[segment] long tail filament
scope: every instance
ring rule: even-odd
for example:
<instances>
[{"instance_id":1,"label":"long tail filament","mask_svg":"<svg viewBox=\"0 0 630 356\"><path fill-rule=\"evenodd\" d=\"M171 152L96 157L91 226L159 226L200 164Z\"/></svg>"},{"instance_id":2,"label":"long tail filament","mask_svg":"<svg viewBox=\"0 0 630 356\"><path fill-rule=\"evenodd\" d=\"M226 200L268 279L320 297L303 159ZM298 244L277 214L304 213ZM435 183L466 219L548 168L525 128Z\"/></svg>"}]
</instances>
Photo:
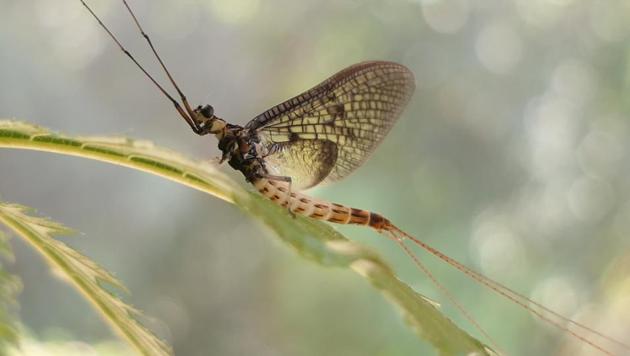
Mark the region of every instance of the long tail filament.
<instances>
[{"instance_id":1,"label":"long tail filament","mask_svg":"<svg viewBox=\"0 0 630 356\"><path fill-rule=\"evenodd\" d=\"M442 285L438 283L426 268L407 246L404 244L404 240L408 240L462 272L470 278L487 287L496 293L508 299L524 308L542 320L567 333L579 340L608 355L614 355L613 353L586 337L570 329L558 321L554 320L543 314L543 312L547 313L568 324L570 324L584 331L598 336L627 350L630 350L630 346L609 336L561 315L513 290L471 269L420 240L406 233L391 223L387 223L379 232L383 233L387 236L394 239L408 256L413 260L417 267L425 273L432 281L463 314L473 325L477 329L494 344L494 342L472 317L467 313L463 309L445 289Z\"/></svg>"}]
</instances>

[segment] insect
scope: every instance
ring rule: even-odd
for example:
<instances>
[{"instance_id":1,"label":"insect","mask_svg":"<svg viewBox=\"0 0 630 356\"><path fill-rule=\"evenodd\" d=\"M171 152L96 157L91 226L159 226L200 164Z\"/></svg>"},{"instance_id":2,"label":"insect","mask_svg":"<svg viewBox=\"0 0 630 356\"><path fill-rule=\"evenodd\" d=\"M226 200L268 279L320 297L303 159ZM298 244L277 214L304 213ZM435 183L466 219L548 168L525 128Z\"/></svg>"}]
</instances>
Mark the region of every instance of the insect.
<instances>
[{"instance_id":1,"label":"insect","mask_svg":"<svg viewBox=\"0 0 630 356\"><path fill-rule=\"evenodd\" d=\"M123 3L138 29L147 42L178 95L179 101L170 95L139 63L84 1L80 1L116 44L173 105L179 114L197 135L215 135L222 155L219 162L225 162L238 171L264 196L294 214L340 224L352 224L368 226L394 240L412 260L485 336L491 339L440 284L404 243L409 241L423 248L486 287L517 304L541 319L589 345L604 354L614 353L591 339L595 336L628 351L630 347L590 328L564 317L497 282L487 278L401 230L385 217L377 213L317 199L301 192L322 183L335 182L347 176L360 166L383 140L398 118L414 92L415 80L412 72L400 64L383 61L362 62L342 70L306 92L277 105L252 119L244 126L232 124L214 114L212 105L192 107L172 76L126 0Z\"/></svg>"}]
</instances>

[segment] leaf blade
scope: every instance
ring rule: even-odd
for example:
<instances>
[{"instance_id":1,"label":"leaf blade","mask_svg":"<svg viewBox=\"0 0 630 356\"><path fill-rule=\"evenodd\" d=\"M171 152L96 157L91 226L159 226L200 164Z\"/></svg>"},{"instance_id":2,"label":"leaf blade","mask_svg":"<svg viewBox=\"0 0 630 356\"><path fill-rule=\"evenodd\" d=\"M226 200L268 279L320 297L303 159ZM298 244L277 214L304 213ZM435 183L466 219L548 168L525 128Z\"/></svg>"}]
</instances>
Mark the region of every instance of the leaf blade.
<instances>
[{"instance_id":1,"label":"leaf blade","mask_svg":"<svg viewBox=\"0 0 630 356\"><path fill-rule=\"evenodd\" d=\"M110 285L125 290L124 286L115 277L88 258L54 237L62 234L66 234L72 230L56 222L29 214L30 209L19 205L0 202L0 222L12 230L41 254L52 267L62 272L64 277L89 301L116 332L124 338L142 354L159 356L172 354L170 348L135 319L139 312L118 298L103 286Z\"/></svg>"},{"instance_id":2,"label":"leaf blade","mask_svg":"<svg viewBox=\"0 0 630 356\"><path fill-rule=\"evenodd\" d=\"M6 353L9 348L17 345L20 339L20 335L16 319L11 309L11 307L17 304L16 296L21 291L22 287L20 279L6 270L3 263L0 263L0 354ZM0 230L0 256L5 260L13 262L14 257L11 247L8 242L8 236Z\"/></svg>"}]
</instances>

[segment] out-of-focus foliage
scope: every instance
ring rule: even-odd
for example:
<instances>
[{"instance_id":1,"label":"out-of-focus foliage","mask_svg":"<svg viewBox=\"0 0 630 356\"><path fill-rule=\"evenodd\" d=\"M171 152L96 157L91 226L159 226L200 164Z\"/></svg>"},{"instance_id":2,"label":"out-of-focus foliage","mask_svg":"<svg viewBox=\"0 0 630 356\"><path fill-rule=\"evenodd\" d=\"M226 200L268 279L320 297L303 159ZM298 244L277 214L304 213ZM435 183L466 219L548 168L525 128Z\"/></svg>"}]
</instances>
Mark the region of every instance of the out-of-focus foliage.
<instances>
[{"instance_id":1,"label":"out-of-focus foliage","mask_svg":"<svg viewBox=\"0 0 630 356\"><path fill-rule=\"evenodd\" d=\"M130 2L192 104L212 104L219 116L238 124L313 85L347 65L370 59L394 60L410 67L417 79L417 91L408 109L372 158L350 178L312 193L320 197L383 213L401 228L438 246L452 256L548 306L621 339L630 334L628 271L630 224L630 146L628 141L630 102L630 2L624 1L576 0L232 0L140 1ZM391 306L352 274L307 264L260 236L260 229L231 206L163 180L105 165L43 154L0 152L0 191L5 199L36 207L90 235L72 244L103 263L134 291L130 301L157 318L151 324L182 354L261 355L390 355L431 353L391 310ZM0 91L0 117L22 117L60 131L143 137L205 160L218 155L215 141L194 134L89 17L78 1L0 1ZM593 352L538 321L509 302L504 302L428 257L424 261L509 354L577 355ZM87 315L87 308L35 264L28 250L17 245L15 270L26 282L20 297L22 317L38 336L52 329L78 330L76 338L92 342L110 337L107 329ZM346 236L371 245L392 262L402 279L434 300L444 300L394 245L374 233L355 227L338 227ZM160 70L120 2L95 0L90 3L153 74ZM442 302L458 324L465 325L462 316ZM57 203L70 195L73 200L61 208ZM43 307L56 300L56 311Z\"/></svg>"},{"instance_id":2,"label":"out-of-focus foliage","mask_svg":"<svg viewBox=\"0 0 630 356\"><path fill-rule=\"evenodd\" d=\"M0 322L0 354L4 354L8 348L14 346L19 341L19 334L17 328L17 324L13 309L16 307L16 301L17 295L21 289L21 283L18 277L8 272L5 266L6 261L13 262L13 253L8 241L7 235L0 229Z\"/></svg>"},{"instance_id":3,"label":"out-of-focus foliage","mask_svg":"<svg viewBox=\"0 0 630 356\"><path fill-rule=\"evenodd\" d=\"M67 235L73 232L67 228L49 219L33 216L24 206L0 202L0 223L6 226L23 239L43 256L53 271L58 272L61 278L70 282L95 308L103 319L111 325L115 331L121 335L143 355L159 356L171 354L170 348L135 319L140 315L135 309L128 305L107 289L112 287L122 290L126 288L112 275L90 259L55 238L58 235ZM55 306L48 304L51 309Z\"/></svg>"},{"instance_id":4,"label":"out-of-focus foliage","mask_svg":"<svg viewBox=\"0 0 630 356\"><path fill-rule=\"evenodd\" d=\"M36 339L26 331L21 331L19 347L11 347L2 355L11 356L72 356L101 355L126 356L138 356L137 350L131 348L122 341L107 341L89 344L88 343L67 339L67 335L63 335L57 331L51 338L51 340L40 340Z\"/></svg>"}]
</instances>

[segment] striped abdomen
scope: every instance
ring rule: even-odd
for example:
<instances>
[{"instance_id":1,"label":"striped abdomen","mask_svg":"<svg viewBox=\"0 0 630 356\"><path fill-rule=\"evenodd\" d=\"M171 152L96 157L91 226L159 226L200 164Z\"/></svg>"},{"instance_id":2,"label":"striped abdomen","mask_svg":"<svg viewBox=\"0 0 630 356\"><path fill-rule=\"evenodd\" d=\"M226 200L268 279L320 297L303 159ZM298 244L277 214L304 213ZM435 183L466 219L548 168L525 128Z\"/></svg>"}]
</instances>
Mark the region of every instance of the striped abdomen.
<instances>
[{"instance_id":1,"label":"striped abdomen","mask_svg":"<svg viewBox=\"0 0 630 356\"><path fill-rule=\"evenodd\" d=\"M388 220L380 215L366 210L352 208L338 204L315 199L298 192L289 192L289 183L280 181L265 179L258 180L253 183L257 190L263 195L277 204L283 207L288 207L293 213L312 218L342 224L350 224L367 225L380 231L391 224Z\"/></svg>"}]
</instances>

